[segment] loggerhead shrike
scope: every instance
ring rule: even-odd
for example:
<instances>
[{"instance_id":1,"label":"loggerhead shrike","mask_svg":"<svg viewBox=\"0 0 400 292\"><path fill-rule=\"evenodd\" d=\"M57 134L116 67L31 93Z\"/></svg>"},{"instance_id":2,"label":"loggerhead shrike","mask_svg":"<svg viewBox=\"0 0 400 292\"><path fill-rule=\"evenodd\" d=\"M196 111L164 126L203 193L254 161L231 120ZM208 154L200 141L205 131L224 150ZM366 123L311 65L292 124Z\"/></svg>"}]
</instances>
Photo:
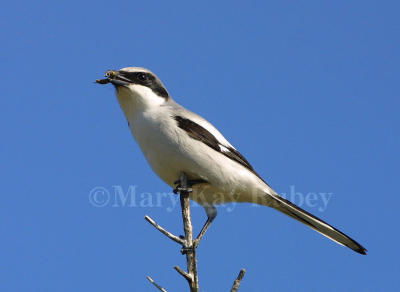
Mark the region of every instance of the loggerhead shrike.
<instances>
[{"instance_id":1,"label":"loggerhead shrike","mask_svg":"<svg viewBox=\"0 0 400 292\"><path fill-rule=\"evenodd\" d=\"M201 232L203 234L217 214L215 205L231 202L249 202L271 207L301 222L325 236L338 243L348 247L361 254L366 254L366 249L342 232L283 198L266 183L250 164L224 137L213 125L198 115L186 109L174 101L158 77L148 69L137 67L127 67L117 71L111 70L106 72L105 79L97 80L100 84L112 83L115 87L118 100L121 108L124 113L131 131L153 171L165 182L174 188L181 173L185 173L192 186L193 191L190 195L191 199L202 205L205 209L208 219Z\"/></svg>"}]
</instances>

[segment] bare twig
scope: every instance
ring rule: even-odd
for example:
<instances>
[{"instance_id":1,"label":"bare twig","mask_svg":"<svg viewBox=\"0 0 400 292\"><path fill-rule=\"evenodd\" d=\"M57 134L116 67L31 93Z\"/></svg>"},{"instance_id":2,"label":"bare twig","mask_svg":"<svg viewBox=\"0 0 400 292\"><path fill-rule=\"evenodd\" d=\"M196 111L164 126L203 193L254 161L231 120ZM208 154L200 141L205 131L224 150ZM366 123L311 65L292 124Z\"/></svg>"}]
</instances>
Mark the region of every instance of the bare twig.
<instances>
[{"instance_id":1,"label":"bare twig","mask_svg":"<svg viewBox=\"0 0 400 292\"><path fill-rule=\"evenodd\" d=\"M187 268L187 272L176 266L174 268L178 273L184 277L187 281L191 292L199 292L198 272L197 267L196 249L200 241L212 220L209 218L197 239L193 240L193 229L191 220L190 203L189 195L192 190L190 185L188 185L188 181L185 173L182 173L180 178L179 185L175 190L180 193L180 200L182 212L182 216L184 231L184 238L175 235L166 230L154 221L153 219L146 215L145 219L158 230L172 240L182 245L181 253L186 255ZM245 273L245 269L242 269L233 284L231 292L237 292L239 288L242 279ZM162 291L167 291L157 284L148 275L147 279L157 288Z\"/></svg>"},{"instance_id":2,"label":"bare twig","mask_svg":"<svg viewBox=\"0 0 400 292\"><path fill-rule=\"evenodd\" d=\"M196 250L193 244L193 231L191 219L189 194L186 174L182 173L180 179L180 200L182 212L183 226L184 224L185 241L183 250L185 254L186 252L187 270L188 274L191 276L191 280L188 280L187 278L190 289L191 292L198 292L199 288L197 266Z\"/></svg>"},{"instance_id":3,"label":"bare twig","mask_svg":"<svg viewBox=\"0 0 400 292\"><path fill-rule=\"evenodd\" d=\"M162 287L155 282L150 276L145 277L157 288L161 291L163 292L167 292L167 290Z\"/></svg>"},{"instance_id":4,"label":"bare twig","mask_svg":"<svg viewBox=\"0 0 400 292\"><path fill-rule=\"evenodd\" d=\"M231 292L237 292L240 286L242 280L244 276L246 271L242 268L234 282L232 287Z\"/></svg>"},{"instance_id":5,"label":"bare twig","mask_svg":"<svg viewBox=\"0 0 400 292\"><path fill-rule=\"evenodd\" d=\"M193 281L193 277L189 274L181 269L179 266L175 266L174 269L179 273L188 281Z\"/></svg>"},{"instance_id":6,"label":"bare twig","mask_svg":"<svg viewBox=\"0 0 400 292\"><path fill-rule=\"evenodd\" d=\"M158 224L150 217L147 214L145 217L145 221L146 220L158 230L169 238L178 243L183 245L184 244L184 240L177 236L173 234L166 230Z\"/></svg>"}]
</instances>

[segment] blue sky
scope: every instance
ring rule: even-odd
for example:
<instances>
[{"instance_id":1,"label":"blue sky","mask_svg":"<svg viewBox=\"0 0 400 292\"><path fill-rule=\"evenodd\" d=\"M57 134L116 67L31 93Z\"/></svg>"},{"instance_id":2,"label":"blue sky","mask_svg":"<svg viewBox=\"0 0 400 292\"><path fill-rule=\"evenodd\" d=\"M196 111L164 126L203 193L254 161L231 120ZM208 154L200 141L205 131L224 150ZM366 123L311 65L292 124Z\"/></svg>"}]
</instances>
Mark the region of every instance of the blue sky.
<instances>
[{"instance_id":1,"label":"blue sky","mask_svg":"<svg viewBox=\"0 0 400 292\"><path fill-rule=\"evenodd\" d=\"M198 249L201 291L228 291L241 267L248 269L240 291L393 291L400 288L398 216L399 132L399 3L395 1L202 1L197 3L162 1L6 1L0 10L1 37L0 128L3 139L0 145L2 199L0 215L1 240L0 291L155 291L144 277L150 275L170 291L186 291L186 283L173 269L174 265L186 266L177 245L163 237L142 218L148 214L175 234L182 234L179 208L173 205L171 190L152 173L130 133L111 86L98 86L92 82L103 75L105 70L130 66L144 66L157 73L175 100L213 122L277 191L285 194L306 209L352 236L370 251L366 257L338 245L271 209L246 204L221 206L217 218ZM194 206L193 211L194 228L199 229L205 219L202 208ZM92 196L100 187L106 194ZM130 201L120 201L121 191Z\"/></svg>"}]
</instances>

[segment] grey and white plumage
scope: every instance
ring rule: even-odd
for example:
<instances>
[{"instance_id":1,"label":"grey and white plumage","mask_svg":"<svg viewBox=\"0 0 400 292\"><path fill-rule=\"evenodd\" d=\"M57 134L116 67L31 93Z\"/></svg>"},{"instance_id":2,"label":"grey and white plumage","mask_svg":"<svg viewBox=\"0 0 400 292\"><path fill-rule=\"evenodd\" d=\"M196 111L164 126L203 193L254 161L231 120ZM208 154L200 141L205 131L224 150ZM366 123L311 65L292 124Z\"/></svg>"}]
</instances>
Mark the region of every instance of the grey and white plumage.
<instances>
[{"instance_id":1,"label":"grey and white plumage","mask_svg":"<svg viewBox=\"0 0 400 292\"><path fill-rule=\"evenodd\" d=\"M128 122L133 135L154 172L165 182L173 188L182 171L187 175L189 180L196 180L200 182L194 185L190 198L203 206L211 220L215 217L216 213L215 205L231 202L249 202L271 207L305 224L320 233L338 243L348 247L361 254L366 254L366 249L342 232L283 198L277 193L258 175L250 164L224 137L215 127L203 118L179 105L172 99L163 84L155 74L145 68L135 67L129 67L114 71L108 71L106 78L98 83L106 83L111 82L115 86L118 100Z\"/></svg>"}]
</instances>

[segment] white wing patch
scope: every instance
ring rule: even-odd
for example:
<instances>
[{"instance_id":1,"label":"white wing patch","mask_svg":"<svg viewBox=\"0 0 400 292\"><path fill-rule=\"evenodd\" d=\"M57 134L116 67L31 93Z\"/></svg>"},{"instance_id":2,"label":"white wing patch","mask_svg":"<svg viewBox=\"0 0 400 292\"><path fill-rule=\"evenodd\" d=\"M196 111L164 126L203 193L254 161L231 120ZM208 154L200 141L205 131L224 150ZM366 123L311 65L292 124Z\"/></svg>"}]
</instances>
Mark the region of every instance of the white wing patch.
<instances>
[{"instance_id":1,"label":"white wing patch","mask_svg":"<svg viewBox=\"0 0 400 292\"><path fill-rule=\"evenodd\" d=\"M219 146L221 151L226 153L229 152L230 152L230 150L224 146L220 144Z\"/></svg>"}]
</instances>

